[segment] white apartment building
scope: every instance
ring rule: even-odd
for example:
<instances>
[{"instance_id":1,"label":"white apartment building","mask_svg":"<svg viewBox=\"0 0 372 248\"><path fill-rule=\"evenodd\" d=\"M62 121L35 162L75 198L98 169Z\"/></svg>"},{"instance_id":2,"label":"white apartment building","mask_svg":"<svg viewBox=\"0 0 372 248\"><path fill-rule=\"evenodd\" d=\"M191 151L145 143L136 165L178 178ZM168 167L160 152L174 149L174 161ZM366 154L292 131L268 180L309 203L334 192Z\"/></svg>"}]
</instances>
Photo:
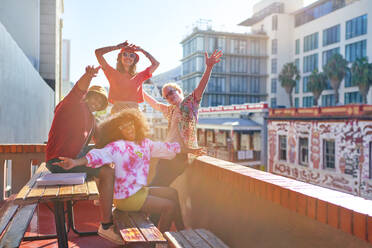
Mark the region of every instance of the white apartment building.
<instances>
[{"instance_id":1,"label":"white apartment building","mask_svg":"<svg viewBox=\"0 0 372 248\"><path fill-rule=\"evenodd\" d=\"M289 106L289 99L287 94L280 84L278 76L284 64L294 62L299 70L301 77L292 93L294 107L311 107L313 103L313 95L307 88L308 79L311 73L315 68L322 72L322 68L333 53L340 53L350 64L360 57L367 57L372 58L372 39L367 36L372 33L372 24L368 15L372 10L372 0L319 0L308 6L304 7L303 0L263 0L253 7L253 16L239 24L240 25L252 27L252 31L264 31L268 37L267 48L269 55L267 69L269 73L268 82L268 101L271 107L275 107L279 105ZM357 86L352 85L349 72L341 84L339 91L339 104L361 103L362 99ZM319 106L331 106L335 104L334 92L329 84L319 100ZM370 90L367 99L368 103L372 104L372 90Z\"/></svg>"}]
</instances>

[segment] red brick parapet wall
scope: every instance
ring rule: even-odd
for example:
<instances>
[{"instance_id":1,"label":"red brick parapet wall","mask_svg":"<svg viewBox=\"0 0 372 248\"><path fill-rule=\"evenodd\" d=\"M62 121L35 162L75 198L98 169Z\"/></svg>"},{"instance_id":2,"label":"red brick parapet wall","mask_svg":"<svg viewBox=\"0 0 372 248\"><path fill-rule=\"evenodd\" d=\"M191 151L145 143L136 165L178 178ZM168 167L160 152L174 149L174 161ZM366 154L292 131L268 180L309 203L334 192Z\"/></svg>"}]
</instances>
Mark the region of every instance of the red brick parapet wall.
<instances>
[{"instance_id":1,"label":"red brick parapet wall","mask_svg":"<svg viewBox=\"0 0 372 248\"><path fill-rule=\"evenodd\" d=\"M14 194L18 192L25 183L30 179L31 175L31 166L40 164L45 161L45 156L46 144L0 144L0 176L1 180L0 187L0 200L4 199L4 185L3 178L5 178L4 171L5 173L4 162L8 160L12 161L12 167L11 173L12 179L11 190L8 194Z\"/></svg>"},{"instance_id":2,"label":"red brick parapet wall","mask_svg":"<svg viewBox=\"0 0 372 248\"><path fill-rule=\"evenodd\" d=\"M327 107L320 107L298 108L287 108L283 109L277 108L273 108L269 110L269 118L290 117L328 117L333 116L331 117L337 116L368 117L368 116L372 118L372 105L352 104L348 105Z\"/></svg>"},{"instance_id":3,"label":"red brick parapet wall","mask_svg":"<svg viewBox=\"0 0 372 248\"><path fill-rule=\"evenodd\" d=\"M252 242L252 247L369 247L367 242L372 243L372 201L344 193L324 188L265 172L209 157L203 156L193 162L182 176L173 185L179 192L186 225L193 228L202 227L210 229L216 233L232 247L248 247L247 243ZM353 236L365 241L361 243Z\"/></svg>"}]
</instances>

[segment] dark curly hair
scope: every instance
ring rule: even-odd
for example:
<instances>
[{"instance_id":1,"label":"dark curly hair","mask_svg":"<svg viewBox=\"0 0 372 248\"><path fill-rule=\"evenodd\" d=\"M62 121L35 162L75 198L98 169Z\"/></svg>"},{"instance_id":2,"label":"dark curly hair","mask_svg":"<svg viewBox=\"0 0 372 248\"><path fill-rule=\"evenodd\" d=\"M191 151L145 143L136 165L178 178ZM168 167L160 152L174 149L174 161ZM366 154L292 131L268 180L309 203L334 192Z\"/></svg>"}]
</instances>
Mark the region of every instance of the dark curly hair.
<instances>
[{"instance_id":1,"label":"dark curly hair","mask_svg":"<svg viewBox=\"0 0 372 248\"><path fill-rule=\"evenodd\" d=\"M117 59L116 70L122 73L125 73L126 71L121 61L121 56L123 56L122 53L119 53L117 57ZM135 62L131 65L130 65L128 73L132 76L135 76L136 74L136 66L137 62Z\"/></svg>"},{"instance_id":2,"label":"dark curly hair","mask_svg":"<svg viewBox=\"0 0 372 248\"><path fill-rule=\"evenodd\" d=\"M115 141L120 140L125 140L119 128L122 124L130 121L134 122L136 132L135 143L140 144L148 135L149 130L147 121L141 111L137 109L125 109L115 114L110 116L98 125L98 138L96 144L97 148L103 148L108 144Z\"/></svg>"}]
</instances>

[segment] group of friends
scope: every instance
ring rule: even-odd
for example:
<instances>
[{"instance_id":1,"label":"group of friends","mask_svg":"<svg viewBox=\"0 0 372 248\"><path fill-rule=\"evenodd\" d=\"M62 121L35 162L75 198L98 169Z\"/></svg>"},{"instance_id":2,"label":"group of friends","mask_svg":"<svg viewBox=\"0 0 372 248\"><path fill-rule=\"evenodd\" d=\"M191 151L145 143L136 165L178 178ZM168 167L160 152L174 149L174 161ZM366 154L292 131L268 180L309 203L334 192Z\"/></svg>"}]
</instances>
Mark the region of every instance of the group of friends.
<instances>
[{"instance_id":1,"label":"group of friends","mask_svg":"<svg viewBox=\"0 0 372 248\"><path fill-rule=\"evenodd\" d=\"M159 218L158 227L161 232L168 231L173 221L178 231L184 229L177 191L169 186L185 169L187 162L187 153L198 155L204 154L204 150L198 147L196 133L196 126L199 106L214 65L221 60L222 51L215 51L209 56L205 53L205 70L200 82L192 93L185 97L182 90L177 84L171 83L165 84L162 89L162 95L166 100L168 104L161 103L141 89L143 82L152 77L152 73L158 68L159 62L150 54L138 46L126 42L113 46L96 49L95 53L100 66L86 66L85 72L65 98L56 106L53 122L49 133L46 154L47 168L53 173L78 172L86 172L88 177L94 177L98 178L99 202L101 221L98 231L99 235L119 245L124 243L113 223L112 204L119 210L128 211L142 211ZM138 104L145 101L156 110L161 111L168 122L168 133L165 142L153 141L147 137L148 131L148 125L146 119L139 109ZM108 97L104 88L100 86L89 86L94 76L102 69L110 85ZM143 71L136 73L136 66L139 61L138 53L142 53L152 64ZM98 123L92 113L106 109L110 103L112 106L110 115ZM119 49L117 58L116 69L109 65L103 55ZM152 181L148 183L149 166L151 158L160 158L156 166L156 171ZM94 146L88 145L94 141Z\"/></svg>"}]
</instances>

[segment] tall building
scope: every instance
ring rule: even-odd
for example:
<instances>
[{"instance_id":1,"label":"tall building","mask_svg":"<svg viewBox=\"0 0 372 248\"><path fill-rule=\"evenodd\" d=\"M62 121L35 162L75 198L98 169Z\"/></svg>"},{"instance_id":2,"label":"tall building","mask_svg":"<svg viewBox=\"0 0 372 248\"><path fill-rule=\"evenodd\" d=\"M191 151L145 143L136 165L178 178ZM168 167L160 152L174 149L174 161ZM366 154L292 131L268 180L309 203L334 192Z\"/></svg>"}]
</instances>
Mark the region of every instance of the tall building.
<instances>
[{"instance_id":1,"label":"tall building","mask_svg":"<svg viewBox=\"0 0 372 248\"><path fill-rule=\"evenodd\" d=\"M190 35L181 41L183 48L182 69L182 87L186 94L192 92L200 81L205 68L204 53L206 51L210 54L216 49L222 50L224 54L221 62L215 65L201 104L203 106L213 106L261 102L266 100L267 55L268 56L266 45L268 37L259 31L251 34L220 32L215 31L210 28L203 30L199 27L195 27Z\"/></svg>"},{"instance_id":2,"label":"tall building","mask_svg":"<svg viewBox=\"0 0 372 248\"><path fill-rule=\"evenodd\" d=\"M54 105L59 101L60 71L60 50L62 22L60 16L63 10L63 0L2 0L0 6L0 84L1 88L0 95L0 143L41 143L47 140L47 136L53 116Z\"/></svg>"},{"instance_id":3,"label":"tall building","mask_svg":"<svg viewBox=\"0 0 372 248\"><path fill-rule=\"evenodd\" d=\"M263 0L253 6L253 16L244 21L240 25L251 27L253 32L263 30L267 35L266 47L269 52L267 67L269 73L268 82L268 98L271 108L280 105L289 106L289 97L279 82L278 76L284 64L294 62L299 70L301 77L293 91L293 102L295 107L311 107L313 103L313 96L307 87L310 73L317 68L319 72L333 53L339 53L350 63L361 57L367 57L372 58L372 40L368 36L372 31L370 22L368 25L368 14L372 12L372 1L368 0L319 0L308 6L304 7L302 0ZM357 87L352 84L349 72L341 84L339 91L339 100L340 104L360 103L362 99ZM335 105L334 90L328 85L326 90L324 90L319 100L320 106L330 106ZM372 104L372 89L367 96L368 104Z\"/></svg>"},{"instance_id":4,"label":"tall building","mask_svg":"<svg viewBox=\"0 0 372 248\"><path fill-rule=\"evenodd\" d=\"M71 81L70 78L70 62L71 44L70 40L64 39L63 38L62 45L61 68L61 80L62 78L61 87L61 96L62 98L66 96L70 91L74 85Z\"/></svg>"}]
</instances>

